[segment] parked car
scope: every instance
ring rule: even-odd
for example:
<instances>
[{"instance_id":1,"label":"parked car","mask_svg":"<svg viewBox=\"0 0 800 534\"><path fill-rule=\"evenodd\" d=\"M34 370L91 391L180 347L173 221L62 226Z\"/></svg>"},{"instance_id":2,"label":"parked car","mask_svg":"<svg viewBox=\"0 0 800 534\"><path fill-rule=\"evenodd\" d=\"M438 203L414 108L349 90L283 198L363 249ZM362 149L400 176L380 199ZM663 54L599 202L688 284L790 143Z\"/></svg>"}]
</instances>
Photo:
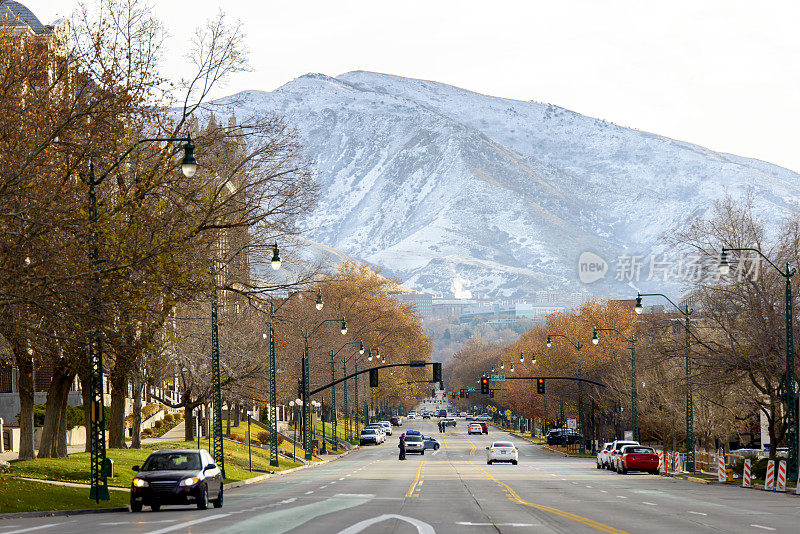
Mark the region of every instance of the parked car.
<instances>
[{"instance_id":1,"label":"parked car","mask_svg":"<svg viewBox=\"0 0 800 534\"><path fill-rule=\"evenodd\" d=\"M619 455L617 472L620 474L626 474L631 471L644 471L653 474L658 474L659 459L657 454L652 448L639 445L627 445L622 448Z\"/></svg>"},{"instance_id":2,"label":"parked car","mask_svg":"<svg viewBox=\"0 0 800 534\"><path fill-rule=\"evenodd\" d=\"M392 427L390 422L388 421L379 421L378 424L382 426L386 435L391 437L392 433Z\"/></svg>"},{"instance_id":3,"label":"parked car","mask_svg":"<svg viewBox=\"0 0 800 534\"><path fill-rule=\"evenodd\" d=\"M613 442L606 442L602 448L598 451L596 459L596 465L597 469L608 468L607 464L610 450Z\"/></svg>"},{"instance_id":4,"label":"parked car","mask_svg":"<svg viewBox=\"0 0 800 534\"><path fill-rule=\"evenodd\" d=\"M405 439L405 449L406 453L418 453L424 456L425 448L425 444L422 435L418 434L406 434Z\"/></svg>"},{"instance_id":5,"label":"parked car","mask_svg":"<svg viewBox=\"0 0 800 534\"><path fill-rule=\"evenodd\" d=\"M479 423L469 423L468 428L468 435L475 434L483 434L483 428L481 424Z\"/></svg>"},{"instance_id":6,"label":"parked car","mask_svg":"<svg viewBox=\"0 0 800 534\"><path fill-rule=\"evenodd\" d=\"M391 426L402 426L402 421L400 417L398 416L394 416L390 417L390 422Z\"/></svg>"},{"instance_id":7,"label":"parked car","mask_svg":"<svg viewBox=\"0 0 800 534\"><path fill-rule=\"evenodd\" d=\"M410 419L416 419L417 417L417 412L413 411L412 411L408 413L407 417Z\"/></svg>"},{"instance_id":8,"label":"parked car","mask_svg":"<svg viewBox=\"0 0 800 534\"><path fill-rule=\"evenodd\" d=\"M551 429L546 436L546 443L549 445L568 445L580 442L584 437L573 429L569 428L559 428L557 429Z\"/></svg>"},{"instance_id":9,"label":"parked car","mask_svg":"<svg viewBox=\"0 0 800 534\"><path fill-rule=\"evenodd\" d=\"M184 505L195 503L198 509L207 509L210 501L216 509L223 507L223 485L221 471L207 451L203 449L167 449L154 452L149 455L141 467L133 465L133 470L137 472L131 484L130 505L132 512L141 512L143 505L150 506L153 511L158 511L162 505Z\"/></svg>"},{"instance_id":10,"label":"parked car","mask_svg":"<svg viewBox=\"0 0 800 534\"><path fill-rule=\"evenodd\" d=\"M434 437L427 435L423 435L424 444L426 449L430 449L437 450L440 448L440 443Z\"/></svg>"},{"instance_id":11,"label":"parked car","mask_svg":"<svg viewBox=\"0 0 800 534\"><path fill-rule=\"evenodd\" d=\"M463 411L458 414L459 417L466 417L467 413Z\"/></svg>"},{"instance_id":12,"label":"parked car","mask_svg":"<svg viewBox=\"0 0 800 534\"><path fill-rule=\"evenodd\" d=\"M616 471L618 466L618 458L620 454L622 448L627 445L640 445L638 441L621 440L613 441L611 448L609 449L607 465L612 471Z\"/></svg>"},{"instance_id":13,"label":"parked car","mask_svg":"<svg viewBox=\"0 0 800 534\"><path fill-rule=\"evenodd\" d=\"M431 414L428 412L424 412L422 416L423 419L429 419L431 418Z\"/></svg>"},{"instance_id":14,"label":"parked car","mask_svg":"<svg viewBox=\"0 0 800 534\"><path fill-rule=\"evenodd\" d=\"M371 443L376 445L380 444L383 440L379 430L372 428L365 428L361 430L359 441L360 445L365 445Z\"/></svg>"},{"instance_id":15,"label":"parked car","mask_svg":"<svg viewBox=\"0 0 800 534\"><path fill-rule=\"evenodd\" d=\"M487 464L490 465L495 462L509 462L516 466L518 462L518 451L512 442L494 441L491 446L486 447L487 453Z\"/></svg>"},{"instance_id":16,"label":"parked car","mask_svg":"<svg viewBox=\"0 0 800 534\"><path fill-rule=\"evenodd\" d=\"M385 441L386 433L385 435L385 430L383 426L376 423L372 424L370 424L365 427L365 429L372 429L377 430L381 438L381 442Z\"/></svg>"}]
</instances>

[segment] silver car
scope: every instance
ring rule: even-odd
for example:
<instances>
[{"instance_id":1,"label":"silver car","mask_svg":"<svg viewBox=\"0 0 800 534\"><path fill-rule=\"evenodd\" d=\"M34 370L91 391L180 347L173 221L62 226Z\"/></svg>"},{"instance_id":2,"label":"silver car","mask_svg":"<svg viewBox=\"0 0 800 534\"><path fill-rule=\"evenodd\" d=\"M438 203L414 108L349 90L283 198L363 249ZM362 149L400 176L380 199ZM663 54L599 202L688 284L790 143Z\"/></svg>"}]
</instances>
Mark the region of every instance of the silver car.
<instances>
[{"instance_id":1,"label":"silver car","mask_svg":"<svg viewBox=\"0 0 800 534\"><path fill-rule=\"evenodd\" d=\"M405 453L418 453L423 456L425 452L425 444L422 436L417 434L418 435L409 435L405 436Z\"/></svg>"}]
</instances>

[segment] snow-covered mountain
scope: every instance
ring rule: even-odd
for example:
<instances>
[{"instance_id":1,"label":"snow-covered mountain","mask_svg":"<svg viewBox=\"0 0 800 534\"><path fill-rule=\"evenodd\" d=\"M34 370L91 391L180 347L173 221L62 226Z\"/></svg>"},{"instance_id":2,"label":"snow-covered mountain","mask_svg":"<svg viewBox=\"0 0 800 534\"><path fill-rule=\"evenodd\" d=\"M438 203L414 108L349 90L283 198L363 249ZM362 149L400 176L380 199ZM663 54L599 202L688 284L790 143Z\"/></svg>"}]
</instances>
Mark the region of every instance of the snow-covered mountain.
<instances>
[{"instance_id":1,"label":"snow-covered mountain","mask_svg":"<svg viewBox=\"0 0 800 534\"><path fill-rule=\"evenodd\" d=\"M467 279L473 295L523 297L547 289L631 296L628 280L615 280L615 269L622 265L621 255L642 255L643 267L637 288L660 287L646 282L650 254L663 252L661 240L665 232L707 212L726 192L739 197L750 190L760 211L771 220L800 210L800 174L763 162L719 153L692 144L626 128L547 104L495 98L435 82L357 71L334 78L317 74L304 75L272 92L249 91L215 102L225 110L234 109L242 123L252 112L274 112L285 116L298 130L308 155L314 159L322 189L319 207L305 223L313 240L385 269L386 273L401 277L409 287L449 295L454 278ZM581 284L577 269L578 257L588 250L607 260L609 272L592 284Z\"/></svg>"}]
</instances>

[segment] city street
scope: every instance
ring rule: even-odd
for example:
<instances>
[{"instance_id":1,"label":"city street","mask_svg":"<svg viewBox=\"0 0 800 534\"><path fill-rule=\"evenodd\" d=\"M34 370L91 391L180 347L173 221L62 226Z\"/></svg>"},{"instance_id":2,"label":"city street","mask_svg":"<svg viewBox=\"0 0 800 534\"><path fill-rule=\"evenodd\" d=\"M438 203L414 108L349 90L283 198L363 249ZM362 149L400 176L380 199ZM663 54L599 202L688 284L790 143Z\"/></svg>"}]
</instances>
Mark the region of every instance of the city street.
<instances>
[{"instance_id":1,"label":"city street","mask_svg":"<svg viewBox=\"0 0 800 534\"><path fill-rule=\"evenodd\" d=\"M115 534L184 532L201 533L261 532L275 534L288 532L321 533L394 532L398 533L541 532L743 532L796 532L800 514L800 497L711 485L641 474L623 475L596 469L594 459L561 458L519 438L511 438L520 450L519 464L486 465L485 448L495 439L509 440L509 435L490 426L490 435L466 436L464 419L458 419L458 427L439 436L435 420L408 420L382 445L365 447L327 465L299 471L227 492L223 509L199 511L191 507L166 507L160 512L118 513L48 518L0 520L0 534L31 532L84 533L113 530ZM406 462L397 460L398 430L418 429L439 438L443 447L437 451L428 450L424 456L408 455Z\"/></svg>"}]
</instances>

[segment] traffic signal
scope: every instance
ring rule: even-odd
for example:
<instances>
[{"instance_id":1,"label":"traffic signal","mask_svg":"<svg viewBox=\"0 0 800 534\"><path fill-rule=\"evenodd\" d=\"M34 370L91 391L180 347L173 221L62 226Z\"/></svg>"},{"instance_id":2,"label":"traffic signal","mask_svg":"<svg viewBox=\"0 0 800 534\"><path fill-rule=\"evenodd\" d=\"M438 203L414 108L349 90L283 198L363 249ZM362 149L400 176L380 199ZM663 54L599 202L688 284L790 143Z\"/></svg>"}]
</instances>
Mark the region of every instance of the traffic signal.
<instances>
[{"instance_id":1,"label":"traffic signal","mask_svg":"<svg viewBox=\"0 0 800 534\"><path fill-rule=\"evenodd\" d=\"M460 389L459 397L461 398L465 398L465 391L464 389Z\"/></svg>"},{"instance_id":2,"label":"traffic signal","mask_svg":"<svg viewBox=\"0 0 800 534\"><path fill-rule=\"evenodd\" d=\"M481 393L486 395L489 391L489 380L486 376L481 379Z\"/></svg>"},{"instance_id":3,"label":"traffic signal","mask_svg":"<svg viewBox=\"0 0 800 534\"><path fill-rule=\"evenodd\" d=\"M436 390L434 387L431 391L431 397L434 398L435 398L436 394Z\"/></svg>"},{"instance_id":4,"label":"traffic signal","mask_svg":"<svg viewBox=\"0 0 800 534\"><path fill-rule=\"evenodd\" d=\"M372 368L374 369L370 369L369 375L370 387L374 388L379 386L378 385L378 369L376 368Z\"/></svg>"},{"instance_id":5,"label":"traffic signal","mask_svg":"<svg viewBox=\"0 0 800 534\"><path fill-rule=\"evenodd\" d=\"M489 392L489 398L494 398L494 394L495 390L494 389L490 389Z\"/></svg>"},{"instance_id":6,"label":"traffic signal","mask_svg":"<svg viewBox=\"0 0 800 534\"><path fill-rule=\"evenodd\" d=\"M545 379L543 378L538 378L537 381L537 394L545 394Z\"/></svg>"},{"instance_id":7,"label":"traffic signal","mask_svg":"<svg viewBox=\"0 0 800 534\"><path fill-rule=\"evenodd\" d=\"M433 381L436 382L441 382L442 380L442 364L439 362L434 362L433 365Z\"/></svg>"}]
</instances>

